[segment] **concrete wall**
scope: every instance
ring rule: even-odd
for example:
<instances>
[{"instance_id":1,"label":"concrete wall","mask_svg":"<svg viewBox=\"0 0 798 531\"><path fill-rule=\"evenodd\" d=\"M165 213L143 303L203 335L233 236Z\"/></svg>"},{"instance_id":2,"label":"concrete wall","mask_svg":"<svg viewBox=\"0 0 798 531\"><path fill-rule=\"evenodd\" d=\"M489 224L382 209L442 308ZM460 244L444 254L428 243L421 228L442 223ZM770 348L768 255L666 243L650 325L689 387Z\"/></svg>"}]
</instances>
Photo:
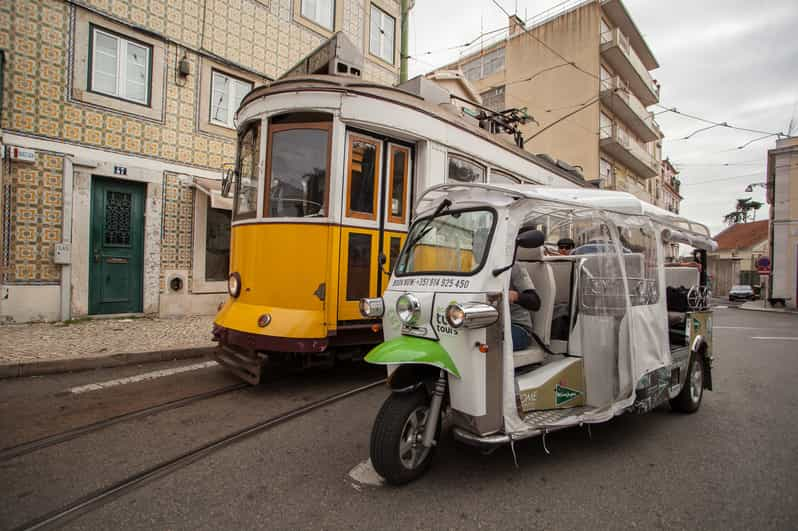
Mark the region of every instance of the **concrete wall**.
<instances>
[{"instance_id":1,"label":"concrete wall","mask_svg":"<svg viewBox=\"0 0 798 531\"><path fill-rule=\"evenodd\" d=\"M559 67L543 72L564 62L527 33L522 32L507 42L505 54L505 68L486 78L471 82L481 94L492 87L505 86L506 107L526 107L539 124L529 124L522 129L526 138L578 108L579 104L598 96L600 81L569 67ZM598 178L598 141L599 105L594 104L539 135L526 144L525 149L534 153L547 153L553 157L583 168L584 177L589 180ZM589 72L599 73L599 3L591 3L531 30L532 34ZM522 81L535 75L532 81Z\"/></svg>"},{"instance_id":2,"label":"concrete wall","mask_svg":"<svg viewBox=\"0 0 798 531\"><path fill-rule=\"evenodd\" d=\"M773 261L772 297L789 298L788 306L795 308L798 297L798 137L777 141L776 149L769 152L772 166L769 170L775 174L775 193L771 220L773 231L772 253Z\"/></svg>"}]
</instances>

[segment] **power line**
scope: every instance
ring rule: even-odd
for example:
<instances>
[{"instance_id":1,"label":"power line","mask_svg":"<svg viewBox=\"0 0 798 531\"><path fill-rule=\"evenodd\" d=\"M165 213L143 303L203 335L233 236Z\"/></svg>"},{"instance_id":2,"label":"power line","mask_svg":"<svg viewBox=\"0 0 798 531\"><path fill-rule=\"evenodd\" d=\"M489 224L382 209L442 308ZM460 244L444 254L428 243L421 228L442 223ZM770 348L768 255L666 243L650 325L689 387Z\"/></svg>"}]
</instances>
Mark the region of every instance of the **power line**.
<instances>
[{"instance_id":1,"label":"power line","mask_svg":"<svg viewBox=\"0 0 798 531\"><path fill-rule=\"evenodd\" d=\"M683 116L712 125L716 127L722 127L759 134L763 134L769 136L787 136L782 132L777 132L777 133L753 129L734 126L726 122L718 122L706 119L695 115L680 111L675 107L670 108L660 104L656 104L656 106L661 108L663 113L665 112L669 112Z\"/></svg>"},{"instance_id":2,"label":"power line","mask_svg":"<svg viewBox=\"0 0 798 531\"><path fill-rule=\"evenodd\" d=\"M748 178L756 176L761 176L763 172L758 172L754 173L748 174L709 180L705 181L697 182L682 183L681 186L693 186L725 181L743 178Z\"/></svg>"},{"instance_id":3,"label":"power line","mask_svg":"<svg viewBox=\"0 0 798 531\"><path fill-rule=\"evenodd\" d=\"M544 127L538 131L528 137L524 140L524 144L525 143L546 131L548 129L590 106L591 106L599 101L599 97L597 96L584 103L577 109L565 115Z\"/></svg>"}]
</instances>

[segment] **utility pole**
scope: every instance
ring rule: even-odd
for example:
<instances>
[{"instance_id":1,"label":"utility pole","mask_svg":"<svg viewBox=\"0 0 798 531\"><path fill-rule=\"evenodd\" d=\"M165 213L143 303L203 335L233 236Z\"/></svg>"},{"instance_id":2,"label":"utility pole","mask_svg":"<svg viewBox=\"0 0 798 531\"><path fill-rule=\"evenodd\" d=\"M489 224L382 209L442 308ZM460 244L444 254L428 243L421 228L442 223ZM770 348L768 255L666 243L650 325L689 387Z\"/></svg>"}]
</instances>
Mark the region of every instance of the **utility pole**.
<instances>
[{"instance_id":1,"label":"utility pole","mask_svg":"<svg viewBox=\"0 0 798 531\"><path fill-rule=\"evenodd\" d=\"M408 19L409 13L413 6L415 0L401 0L401 34L400 57L400 83L407 81L408 75L408 33L409 21Z\"/></svg>"}]
</instances>

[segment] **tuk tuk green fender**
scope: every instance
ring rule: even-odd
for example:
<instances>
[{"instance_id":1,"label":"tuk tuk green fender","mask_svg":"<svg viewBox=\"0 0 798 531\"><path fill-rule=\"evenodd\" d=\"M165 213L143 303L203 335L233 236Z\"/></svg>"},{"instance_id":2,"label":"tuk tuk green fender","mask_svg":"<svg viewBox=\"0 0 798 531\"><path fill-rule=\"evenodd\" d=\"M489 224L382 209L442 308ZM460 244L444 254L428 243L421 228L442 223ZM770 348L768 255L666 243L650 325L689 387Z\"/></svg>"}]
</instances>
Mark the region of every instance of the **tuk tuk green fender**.
<instances>
[{"instance_id":1,"label":"tuk tuk green fender","mask_svg":"<svg viewBox=\"0 0 798 531\"><path fill-rule=\"evenodd\" d=\"M438 342L428 339L405 336L401 336L385 342L372 349L364 359L368 362L374 364L420 364L431 365L444 370L460 379L460 372L447 352Z\"/></svg>"}]
</instances>

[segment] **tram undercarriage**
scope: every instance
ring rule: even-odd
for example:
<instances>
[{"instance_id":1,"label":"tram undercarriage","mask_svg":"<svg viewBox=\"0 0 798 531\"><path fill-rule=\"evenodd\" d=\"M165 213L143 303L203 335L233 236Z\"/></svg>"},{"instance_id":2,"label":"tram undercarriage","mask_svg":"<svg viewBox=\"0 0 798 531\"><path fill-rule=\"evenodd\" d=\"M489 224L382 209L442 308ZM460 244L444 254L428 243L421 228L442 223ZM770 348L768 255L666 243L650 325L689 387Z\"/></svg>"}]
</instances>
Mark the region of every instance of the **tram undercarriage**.
<instances>
[{"instance_id":1,"label":"tram undercarriage","mask_svg":"<svg viewBox=\"0 0 798 531\"><path fill-rule=\"evenodd\" d=\"M240 332L218 326L214 327L213 336L218 345L214 352L214 359L243 380L253 385L257 385L271 374L276 375L292 371L323 367L331 368L337 364L350 363L360 361L373 346L382 340L381 327L376 323L365 323L361 325L350 326L324 339L309 339L299 340L275 338Z\"/></svg>"}]
</instances>

